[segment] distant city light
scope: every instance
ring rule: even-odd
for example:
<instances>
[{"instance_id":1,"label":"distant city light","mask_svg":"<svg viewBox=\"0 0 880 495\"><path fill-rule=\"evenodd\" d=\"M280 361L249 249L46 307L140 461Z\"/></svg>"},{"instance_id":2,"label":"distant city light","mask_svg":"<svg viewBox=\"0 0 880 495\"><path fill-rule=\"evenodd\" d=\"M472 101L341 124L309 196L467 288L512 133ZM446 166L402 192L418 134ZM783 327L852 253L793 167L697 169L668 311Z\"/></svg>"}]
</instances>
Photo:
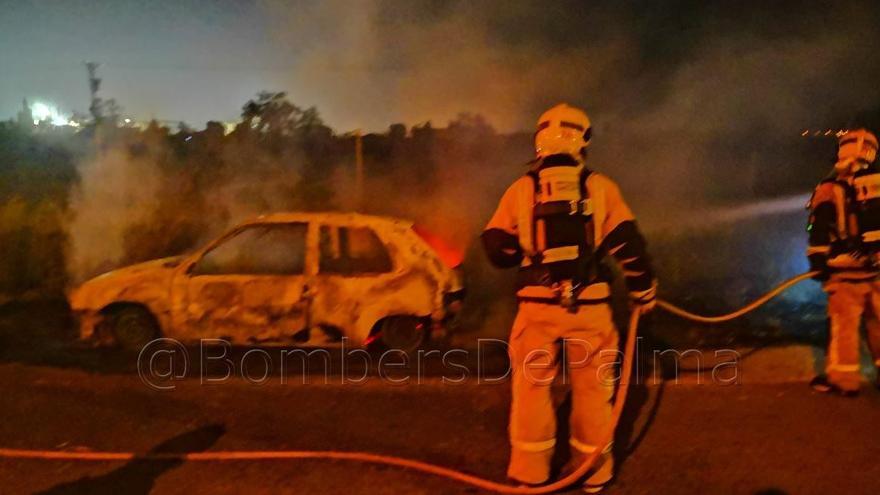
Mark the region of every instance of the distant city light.
<instances>
[{"instance_id":1,"label":"distant city light","mask_svg":"<svg viewBox=\"0 0 880 495\"><path fill-rule=\"evenodd\" d=\"M820 129L814 131L810 129L805 129L801 134L802 137L822 137L829 136L840 137L849 132L849 129Z\"/></svg>"},{"instance_id":2,"label":"distant city light","mask_svg":"<svg viewBox=\"0 0 880 495\"><path fill-rule=\"evenodd\" d=\"M42 122L48 121L55 126L69 126L78 127L79 123L71 120L66 116L61 114L57 108L44 102L36 101L31 106L31 111L34 121L34 125L38 125Z\"/></svg>"},{"instance_id":3,"label":"distant city light","mask_svg":"<svg viewBox=\"0 0 880 495\"><path fill-rule=\"evenodd\" d=\"M34 117L37 121L47 120L52 114L52 109L47 105L41 102L35 102L31 107L31 112Z\"/></svg>"}]
</instances>

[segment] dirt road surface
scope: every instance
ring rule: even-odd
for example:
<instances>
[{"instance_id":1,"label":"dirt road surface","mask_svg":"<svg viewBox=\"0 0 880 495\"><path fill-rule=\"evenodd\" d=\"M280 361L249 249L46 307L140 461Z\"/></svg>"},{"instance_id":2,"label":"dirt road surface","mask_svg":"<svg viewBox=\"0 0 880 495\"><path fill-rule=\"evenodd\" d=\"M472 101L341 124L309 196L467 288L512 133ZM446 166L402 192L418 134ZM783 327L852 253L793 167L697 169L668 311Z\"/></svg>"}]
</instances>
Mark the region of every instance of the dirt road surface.
<instances>
[{"instance_id":1,"label":"dirt road surface","mask_svg":"<svg viewBox=\"0 0 880 495\"><path fill-rule=\"evenodd\" d=\"M157 391L145 385L135 373L94 373L76 369L9 363L0 365L0 447L31 449L166 451L325 449L366 451L410 457L449 466L502 481L507 457L506 418L509 401L508 383L447 383L434 379L421 384L396 385L375 379L364 384L280 383L275 379L258 386L237 377L214 385L201 384L197 378L183 379L170 391ZM636 387L615 447L620 469L611 494L668 493L794 494L875 493L880 489L880 443L875 441L880 423L880 394L872 390L853 400L817 395L800 383L780 385L675 385ZM1 459L0 482L4 493L331 493L335 494L482 493L450 481L397 469L341 462L295 461L261 461L205 463L151 462L83 462ZM565 453L560 451L556 464L564 462ZM564 389L558 390L559 400L564 402Z\"/></svg>"},{"instance_id":2,"label":"dirt road surface","mask_svg":"<svg viewBox=\"0 0 880 495\"><path fill-rule=\"evenodd\" d=\"M220 381L226 368L216 359L205 376L214 382L202 383L199 364L191 362L185 378L172 381L173 389L159 392L138 375L137 354L75 347L63 308L5 307L0 315L0 448L172 452L239 450L354 450L409 457L503 481L508 454L506 427L510 383L492 381L504 367L497 348L482 360L458 356L445 363L435 357L427 362L422 380L414 363L402 368L391 365L385 379L373 371L362 384L363 367L350 366L340 375L342 360L332 359L329 374L310 363L305 384L292 366L287 374L272 372L262 381L260 356L254 356L250 382L236 369L233 377ZM754 379L743 385L634 385L615 444L619 472L610 494L707 493L732 494L875 494L880 492L880 449L877 430L880 420L880 394L872 388L853 400L815 394L803 383L763 384ZM296 461L174 462L88 462L0 459L0 493L154 493L431 494L482 493L460 484L399 469L342 462ZM567 435L565 387L555 389L560 408L560 435ZM568 459L564 441L559 443L554 465L558 468ZM227 356L241 364L248 350L238 349ZM754 361L745 360L743 373L753 378Z\"/></svg>"}]
</instances>

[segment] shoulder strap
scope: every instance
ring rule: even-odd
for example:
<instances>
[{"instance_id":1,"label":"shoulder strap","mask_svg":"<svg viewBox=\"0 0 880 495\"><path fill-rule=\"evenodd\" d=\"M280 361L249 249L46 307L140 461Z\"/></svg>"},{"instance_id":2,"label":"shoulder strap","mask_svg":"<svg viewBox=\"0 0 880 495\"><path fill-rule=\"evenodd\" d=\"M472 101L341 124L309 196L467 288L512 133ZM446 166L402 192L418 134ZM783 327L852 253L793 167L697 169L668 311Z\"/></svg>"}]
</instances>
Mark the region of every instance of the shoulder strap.
<instances>
[{"instance_id":1,"label":"shoulder strap","mask_svg":"<svg viewBox=\"0 0 880 495\"><path fill-rule=\"evenodd\" d=\"M535 170L529 170L526 175L531 178L533 185L534 190L536 194L540 192L540 182L538 172Z\"/></svg>"},{"instance_id":2,"label":"shoulder strap","mask_svg":"<svg viewBox=\"0 0 880 495\"><path fill-rule=\"evenodd\" d=\"M586 182L589 177L593 172L586 167L582 167L579 183L580 189L580 194L582 199L589 199L589 194Z\"/></svg>"},{"instance_id":3,"label":"shoulder strap","mask_svg":"<svg viewBox=\"0 0 880 495\"><path fill-rule=\"evenodd\" d=\"M518 184L523 179L519 179L515 184L517 197L517 227L520 245L527 260L534 254L534 229L533 212L535 200L537 193L534 187L531 187L527 184ZM533 184L538 184L537 177L530 172L525 174L532 178Z\"/></svg>"}]
</instances>

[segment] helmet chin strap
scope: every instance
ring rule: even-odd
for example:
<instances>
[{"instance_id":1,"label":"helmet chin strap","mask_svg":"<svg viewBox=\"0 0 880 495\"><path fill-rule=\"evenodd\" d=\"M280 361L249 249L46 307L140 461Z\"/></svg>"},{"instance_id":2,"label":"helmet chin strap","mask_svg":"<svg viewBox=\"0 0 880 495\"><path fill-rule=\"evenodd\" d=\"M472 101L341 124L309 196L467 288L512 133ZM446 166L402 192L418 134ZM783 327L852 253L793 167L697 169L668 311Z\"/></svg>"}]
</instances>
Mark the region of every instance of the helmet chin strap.
<instances>
[{"instance_id":1,"label":"helmet chin strap","mask_svg":"<svg viewBox=\"0 0 880 495\"><path fill-rule=\"evenodd\" d=\"M578 153L564 153L570 156L575 160L581 165L585 165L589 152L589 148L585 147ZM544 159L551 155L543 155L541 156L537 156L531 160L525 163L530 167L540 166Z\"/></svg>"}]
</instances>

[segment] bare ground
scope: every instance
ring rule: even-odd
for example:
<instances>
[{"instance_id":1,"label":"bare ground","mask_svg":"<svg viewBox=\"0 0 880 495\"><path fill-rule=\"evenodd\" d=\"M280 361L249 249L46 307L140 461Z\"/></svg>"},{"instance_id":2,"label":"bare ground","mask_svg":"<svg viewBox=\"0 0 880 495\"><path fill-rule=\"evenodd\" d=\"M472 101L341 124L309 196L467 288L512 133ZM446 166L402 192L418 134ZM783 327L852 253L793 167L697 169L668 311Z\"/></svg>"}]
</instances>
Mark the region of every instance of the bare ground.
<instances>
[{"instance_id":1,"label":"bare ground","mask_svg":"<svg viewBox=\"0 0 880 495\"><path fill-rule=\"evenodd\" d=\"M508 454L506 431L509 383L479 384L472 378L461 384L444 383L438 377L397 386L373 374L366 384L340 384L341 377L333 374L304 385L293 379L284 384L276 373L260 386L238 377L211 385L201 384L197 376L177 381L175 390L160 392L145 385L136 373L136 355L74 348L57 331L65 325L61 312L44 311L27 318L1 318L0 387L0 446L9 448L173 452L223 450L357 450L410 457L459 469L502 481ZM802 383L767 385L669 385L633 388L615 446L620 471L610 494L671 493L774 494L877 493L880 488L880 450L876 429L880 422L880 393L869 389L856 400L817 395ZM321 493L357 494L438 493L481 493L459 484L398 469L341 462L297 461L261 461L210 463L147 462L113 463L0 459L0 486L3 493ZM560 422L564 426L566 404L563 387L556 398L562 404ZM561 448L554 463L558 467L565 461L566 453Z\"/></svg>"}]
</instances>

